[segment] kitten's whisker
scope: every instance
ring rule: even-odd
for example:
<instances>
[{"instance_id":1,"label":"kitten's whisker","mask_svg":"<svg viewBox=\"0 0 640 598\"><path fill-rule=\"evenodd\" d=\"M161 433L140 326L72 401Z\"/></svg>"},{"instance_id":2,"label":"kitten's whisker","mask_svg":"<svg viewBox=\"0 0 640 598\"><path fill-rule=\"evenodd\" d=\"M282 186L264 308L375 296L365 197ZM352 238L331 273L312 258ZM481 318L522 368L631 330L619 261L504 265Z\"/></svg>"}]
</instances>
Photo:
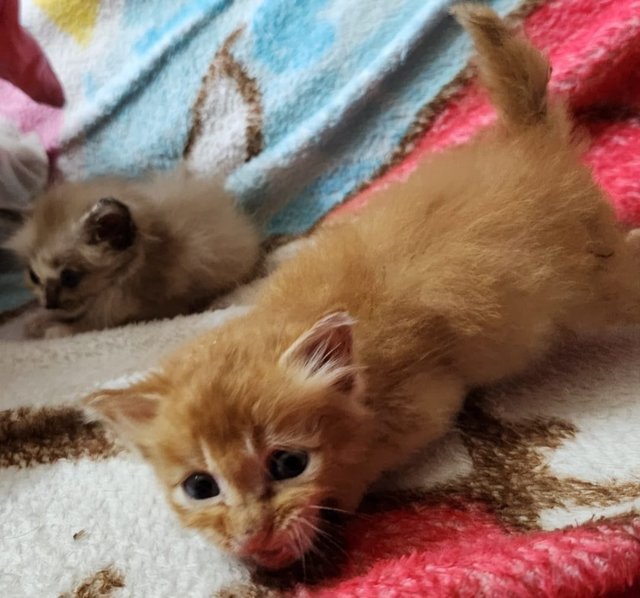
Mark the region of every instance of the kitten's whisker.
<instances>
[{"instance_id":1,"label":"kitten's whisker","mask_svg":"<svg viewBox=\"0 0 640 598\"><path fill-rule=\"evenodd\" d=\"M342 513L350 515L355 514L350 511L345 510L333 507L318 505L308 505L308 508L320 510L324 510Z\"/></svg>"},{"instance_id":2,"label":"kitten's whisker","mask_svg":"<svg viewBox=\"0 0 640 598\"><path fill-rule=\"evenodd\" d=\"M306 571L306 552L303 548L305 543L301 537L302 531L300 527L295 524L292 529L294 533L297 546L297 552L301 559L303 572L303 581L306 581L307 576Z\"/></svg>"},{"instance_id":3,"label":"kitten's whisker","mask_svg":"<svg viewBox=\"0 0 640 598\"><path fill-rule=\"evenodd\" d=\"M346 550L342 547L336 538L326 530L324 530L319 527L306 519L302 519L301 522L309 528L316 536L321 538L321 541L326 542L330 544L336 549L343 553L344 555L348 554Z\"/></svg>"},{"instance_id":4,"label":"kitten's whisker","mask_svg":"<svg viewBox=\"0 0 640 598\"><path fill-rule=\"evenodd\" d=\"M362 519L373 519L372 515L366 513L356 512L346 510L333 507L318 505L308 505L308 508L323 511L327 511L334 512L346 515L353 518ZM326 523L335 526L336 524L327 520Z\"/></svg>"}]
</instances>

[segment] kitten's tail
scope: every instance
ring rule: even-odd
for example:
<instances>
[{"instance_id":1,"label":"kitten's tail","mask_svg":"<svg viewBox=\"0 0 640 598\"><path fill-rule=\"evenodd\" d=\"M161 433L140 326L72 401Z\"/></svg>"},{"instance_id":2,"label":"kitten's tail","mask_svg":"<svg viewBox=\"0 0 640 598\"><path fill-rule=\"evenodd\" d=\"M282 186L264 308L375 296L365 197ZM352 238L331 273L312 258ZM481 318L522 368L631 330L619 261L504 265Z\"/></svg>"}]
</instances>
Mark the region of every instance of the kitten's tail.
<instances>
[{"instance_id":1,"label":"kitten's tail","mask_svg":"<svg viewBox=\"0 0 640 598\"><path fill-rule=\"evenodd\" d=\"M547 122L558 124L564 120L564 112L548 106L547 87L551 70L547 59L523 36L513 32L495 12L485 5L467 3L453 7L452 12L456 18L472 37L477 53L477 62L480 80L489 93L492 101L505 125L516 128L533 126Z\"/></svg>"}]
</instances>

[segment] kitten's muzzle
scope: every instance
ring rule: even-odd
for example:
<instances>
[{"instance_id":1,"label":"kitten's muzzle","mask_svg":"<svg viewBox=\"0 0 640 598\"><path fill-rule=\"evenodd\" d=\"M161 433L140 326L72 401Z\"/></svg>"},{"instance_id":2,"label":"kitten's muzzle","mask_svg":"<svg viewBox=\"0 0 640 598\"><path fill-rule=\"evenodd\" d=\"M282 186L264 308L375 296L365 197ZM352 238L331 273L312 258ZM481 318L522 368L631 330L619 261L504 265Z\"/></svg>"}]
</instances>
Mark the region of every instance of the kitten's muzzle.
<instances>
[{"instance_id":1,"label":"kitten's muzzle","mask_svg":"<svg viewBox=\"0 0 640 598\"><path fill-rule=\"evenodd\" d=\"M238 538L235 541L237 547L237 551L240 556L250 556L254 553L259 551L268 549L273 543L271 534L265 532L253 533L249 532Z\"/></svg>"},{"instance_id":2,"label":"kitten's muzzle","mask_svg":"<svg viewBox=\"0 0 640 598\"><path fill-rule=\"evenodd\" d=\"M275 570L286 568L302 558L311 547L316 539L315 529L318 519L315 511L308 509L302 511L298 516L300 520L308 521L307 525L293 522L283 529L275 531L269 528L256 533L251 530L243 535L235 538L236 548L236 554L242 558L249 559L259 566L266 569Z\"/></svg>"},{"instance_id":3,"label":"kitten's muzzle","mask_svg":"<svg viewBox=\"0 0 640 598\"><path fill-rule=\"evenodd\" d=\"M244 558L248 559L260 567L271 570L276 570L283 569L291 565L300 559L301 555L293 551L285 545L281 545L276 547L253 551L251 554L245 556Z\"/></svg>"},{"instance_id":4,"label":"kitten's muzzle","mask_svg":"<svg viewBox=\"0 0 640 598\"><path fill-rule=\"evenodd\" d=\"M60 285L50 282L48 282L45 287L45 308L51 310L60 308Z\"/></svg>"},{"instance_id":5,"label":"kitten's muzzle","mask_svg":"<svg viewBox=\"0 0 640 598\"><path fill-rule=\"evenodd\" d=\"M240 557L252 561L261 567L274 570L282 568L287 566L299 559L301 555L296 553L290 546L290 539L287 532L278 532L274 533L270 530L266 530L254 533L250 531L234 539L235 549L235 554Z\"/></svg>"}]
</instances>

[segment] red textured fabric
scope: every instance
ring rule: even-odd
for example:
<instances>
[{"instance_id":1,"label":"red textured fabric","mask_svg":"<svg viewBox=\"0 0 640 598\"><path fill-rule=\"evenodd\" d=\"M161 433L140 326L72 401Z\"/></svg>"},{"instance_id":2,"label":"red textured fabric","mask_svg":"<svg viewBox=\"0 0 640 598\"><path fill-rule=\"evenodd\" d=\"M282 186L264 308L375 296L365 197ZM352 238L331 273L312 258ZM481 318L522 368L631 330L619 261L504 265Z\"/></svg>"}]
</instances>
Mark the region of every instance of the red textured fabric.
<instances>
[{"instance_id":1,"label":"red textured fabric","mask_svg":"<svg viewBox=\"0 0 640 598\"><path fill-rule=\"evenodd\" d=\"M574 597L607 596L621 598L640 596L640 518L606 521L565 530L525 533L508 529L477 504L469 503L463 509L450 506L417 506L353 522L349 532L349 563L341 578L318 588L298 588L297 596L308 598L439 596L474 597ZM525 19L525 30L536 45L548 53L553 66L552 91L566 97L578 124L587 130L592 140L584 161L592 167L596 180L605 189L622 221L640 226L640 0L550 0ZM335 212L358 210L375 190L393 180L404 178L424 155L463 142L496 118L484 95L472 81L441 111L409 157L369 188Z\"/></svg>"},{"instance_id":2,"label":"red textured fabric","mask_svg":"<svg viewBox=\"0 0 640 598\"><path fill-rule=\"evenodd\" d=\"M379 515L374 523L364 520L352 525L348 546L352 561L341 580L321 588L299 590L296 595L301 598L327 598L384 596L390 598L409 596L501 597L528 598L543 596L553 598L601 596L614 591L622 592L634 582L640 570L640 521L595 524L554 532L516 533L505 528L479 506L471 504L464 509L444 505L403 510Z\"/></svg>"},{"instance_id":3,"label":"red textured fabric","mask_svg":"<svg viewBox=\"0 0 640 598\"><path fill-rule=\"evenodd\" d=\"M602 596L615 591L623 591L633 583L640 570L640 521L595 524L554 532L517 533L504 527L480 505L470 503L463 508L446 505L414 507L378 515L374 520L364 519L354 522L349 531L348 550L350 561L340 580L318 588L300 588L295 595L301 598L327 598L384 596L390 598L410 596L503 597L531 598L543 596L553 598Z\"/></svg>"}]
</instances>

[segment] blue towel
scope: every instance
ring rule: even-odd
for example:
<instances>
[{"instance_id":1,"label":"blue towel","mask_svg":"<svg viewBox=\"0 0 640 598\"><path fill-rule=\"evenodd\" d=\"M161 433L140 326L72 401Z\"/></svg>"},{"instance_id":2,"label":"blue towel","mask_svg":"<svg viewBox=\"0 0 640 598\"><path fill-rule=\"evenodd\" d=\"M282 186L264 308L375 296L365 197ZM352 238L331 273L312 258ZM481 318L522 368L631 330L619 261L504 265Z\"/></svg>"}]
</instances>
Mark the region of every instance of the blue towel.
<instances>
[{"instance_id":1,"label":"blue towel","mask_svg":"<svg viewBox=\"0 0 640 598\"><path fill-rule=\"evenodd\" d=\"M388 162L420 111L465 66L471 46L448 12L451 0L196 0L178 3L168 0L126 0L120 9L101 3L90 41L76 48L79 58L68 68L58 62L69 54L69 42L61 49L54 43L45 44L70 94L61 137L61 169L74 178L109 173L138 174L150 168L171 168L184 159L196 172L222 172L241 203L266 221L269 233L299 233L311 227L324 214L373 177ZM517 5L517 0L495 0L487 2L503 13Z\"/></svg>"}]
</instances>

